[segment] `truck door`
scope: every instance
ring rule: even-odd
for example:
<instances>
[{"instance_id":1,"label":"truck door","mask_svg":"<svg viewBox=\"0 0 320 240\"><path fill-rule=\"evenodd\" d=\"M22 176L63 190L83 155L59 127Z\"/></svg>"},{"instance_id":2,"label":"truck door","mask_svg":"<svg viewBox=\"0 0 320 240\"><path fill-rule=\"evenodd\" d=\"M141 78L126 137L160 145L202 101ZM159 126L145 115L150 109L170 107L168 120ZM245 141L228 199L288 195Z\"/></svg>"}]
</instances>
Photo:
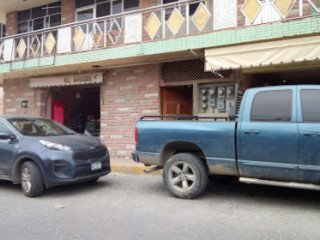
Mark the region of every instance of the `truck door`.
<instances>
[{"instance_id":1,"label":"truck door","mask_svg":"<svg viewBox=\"0 0 320 240\"><path fill-rule=\"evenodd\" d=\"M239 121L237 144L238 156L238 167L241 176L252 177L263 179L297 181L298 145L296 116L295 99L295 87L289 87L284 90L274 89L264 91L260 90L253 90L249 96L244 99L244 103L252 106L244 106L242 113L242 117Z\"/></svg>"},{"instance_id":2,"label":"truck door","mask_svg":"<svg viewBox=\"0 0 320 240\"><path fill-rule=\"evenodd\" d=\"M298 181L304 182L315 183L320 184L320 117L320 87L313 87L308 89L308 86L299 86L298 91L300 99L301 104L298 105L299 117L298 121L299 135L299 152Z\"/></svg>"}]
</instances>

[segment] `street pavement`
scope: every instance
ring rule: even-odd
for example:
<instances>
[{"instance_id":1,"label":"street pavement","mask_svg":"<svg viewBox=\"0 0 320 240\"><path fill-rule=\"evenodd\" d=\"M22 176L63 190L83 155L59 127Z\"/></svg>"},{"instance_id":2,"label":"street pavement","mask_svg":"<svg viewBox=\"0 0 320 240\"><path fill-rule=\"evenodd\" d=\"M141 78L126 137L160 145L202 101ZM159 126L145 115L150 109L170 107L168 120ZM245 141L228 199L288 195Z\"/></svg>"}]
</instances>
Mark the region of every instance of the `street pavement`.
<instances>
[{"instance_id":1,"label":"street pavement","mask_svg":"<svg viewBox=\"0 0 320 240\"><path fill-rule=\"evenodd\" d=\"M149 239L153 240L188 239L210 240L255 239L291 239L320 239L320 192L272 187L257 185L249 185L237 182L223 181L210 182L204 194L194 200L184 200L173 198L167 191L164 186L160 175L137 175L113 173L102 178L95 184L85 183L54 188L45 191L43 195L32 199L24 196L19 187L4 181L0 181L0 240L86 240Z\"/></svg>"}]
</instances>

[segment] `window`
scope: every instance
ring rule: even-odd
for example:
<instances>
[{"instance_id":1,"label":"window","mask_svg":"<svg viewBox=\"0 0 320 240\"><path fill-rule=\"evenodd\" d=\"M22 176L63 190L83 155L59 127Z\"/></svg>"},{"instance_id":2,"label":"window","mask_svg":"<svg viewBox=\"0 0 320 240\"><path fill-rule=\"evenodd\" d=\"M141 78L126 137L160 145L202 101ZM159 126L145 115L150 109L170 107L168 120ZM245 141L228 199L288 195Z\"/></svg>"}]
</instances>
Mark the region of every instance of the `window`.
<instances>
[{"instance_id":1,"label":"window","mask_svg":"<svg viewBox=\"0 0 320 240\"><path fill-rule=\"evenodd\" d=\"M2 122L0 122L0 131L1 133L12 134L12 131Z\"/></svg>"},{"instance_id":2,"label":"window","mask_svg":"<svg viewBox=\"0 0 320 240\"><path fill-rule=\"evenodd\" d=\"M77 16L77 21L80 21L78 16L83 10L88 9L92 9L92 18L97 18L114 14L117 14L125 12L132 11L139 9L139 0L76 0Z\"/></svg>"},{"instance_id":3,"label":"window","mask_svg":"<svg viewBox=\"0 0 320 240\"><path fill-rule=\"evenodd\" d=\"M77 21L80 21L108 16L125 12L133 11L139 9L139 0L92 0L88 1L84 0L76 0L76 11ZM122 25L122 18L115 19L121 27ZM84 24L82 27L84 32L88 31L87 30ZM100 25L102 31L104 29L103 25L104 24ZM91 32L92 25L89 25L89 29Z\"/></svg>"},{"instance_id":4,"label":"window","mask_svg":"<svg viewBox=\"0 0 320 240\"><path fill-rule=\"evenodd\" d=\"M30 32L33 31L56 26L61 25L61 2L57 2L49 4L30 9L19 12L18 13L18 33Z\"/></svg>"},{"instance_id":5,"label":"window","mask_svg":"<svg viewBox=\"0 0 320 240\"><path fill-rule=\"evenodd\" d=\"M301 101L302 113L303 121L306 122L319 122L320 120L320 90L313 90L309 89L311 90L302 90L301 93Z\"/></svg>"},{"instance_id":6,"label":"window","mask_svg":"<svg viewBox=\"0 0 320 240\"><path fill-rule=\"evenodd\" d=\"M266 91L260 92L256 94L253 100L251 112L251 121L291 121L292 105L292 90L277 90L275 91Z\"/></svg>"}]
</instances>

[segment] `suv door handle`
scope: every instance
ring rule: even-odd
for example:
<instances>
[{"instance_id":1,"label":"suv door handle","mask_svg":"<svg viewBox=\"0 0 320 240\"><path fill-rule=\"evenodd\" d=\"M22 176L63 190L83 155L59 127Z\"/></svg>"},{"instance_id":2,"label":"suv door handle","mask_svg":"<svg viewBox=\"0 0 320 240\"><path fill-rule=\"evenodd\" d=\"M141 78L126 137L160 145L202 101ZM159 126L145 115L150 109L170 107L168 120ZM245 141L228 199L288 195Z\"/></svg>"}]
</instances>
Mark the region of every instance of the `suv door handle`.
<instances>
[{"instance_id":1,"label":"suv door handle","mask_svg":"<svg viewBox=\"0 0 320 240\"><path fill-rule=\"evenodd\" d=\"M244 130L244 133L247 134L256 134L254 135L260 134L260 130Z\"/></svg>"}]
</instances>

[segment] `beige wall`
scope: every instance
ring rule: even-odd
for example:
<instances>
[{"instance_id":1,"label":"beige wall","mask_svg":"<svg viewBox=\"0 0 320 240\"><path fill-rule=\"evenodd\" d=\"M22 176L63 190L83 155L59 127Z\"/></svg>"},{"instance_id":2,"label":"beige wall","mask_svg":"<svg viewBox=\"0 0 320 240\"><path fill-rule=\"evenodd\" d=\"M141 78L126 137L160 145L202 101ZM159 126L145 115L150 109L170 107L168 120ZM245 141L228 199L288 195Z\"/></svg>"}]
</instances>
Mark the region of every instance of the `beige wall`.
<instances>
[{"instance_id":1,"label":"beige wall","mask_svg":"<svg viewBox=\"0 0 320 240\"><path fill-rule=\"evenodd\" d=\"M0 87L0 114L3 114L3 89L4 88Z\"/></svg>"}]
</instances>

